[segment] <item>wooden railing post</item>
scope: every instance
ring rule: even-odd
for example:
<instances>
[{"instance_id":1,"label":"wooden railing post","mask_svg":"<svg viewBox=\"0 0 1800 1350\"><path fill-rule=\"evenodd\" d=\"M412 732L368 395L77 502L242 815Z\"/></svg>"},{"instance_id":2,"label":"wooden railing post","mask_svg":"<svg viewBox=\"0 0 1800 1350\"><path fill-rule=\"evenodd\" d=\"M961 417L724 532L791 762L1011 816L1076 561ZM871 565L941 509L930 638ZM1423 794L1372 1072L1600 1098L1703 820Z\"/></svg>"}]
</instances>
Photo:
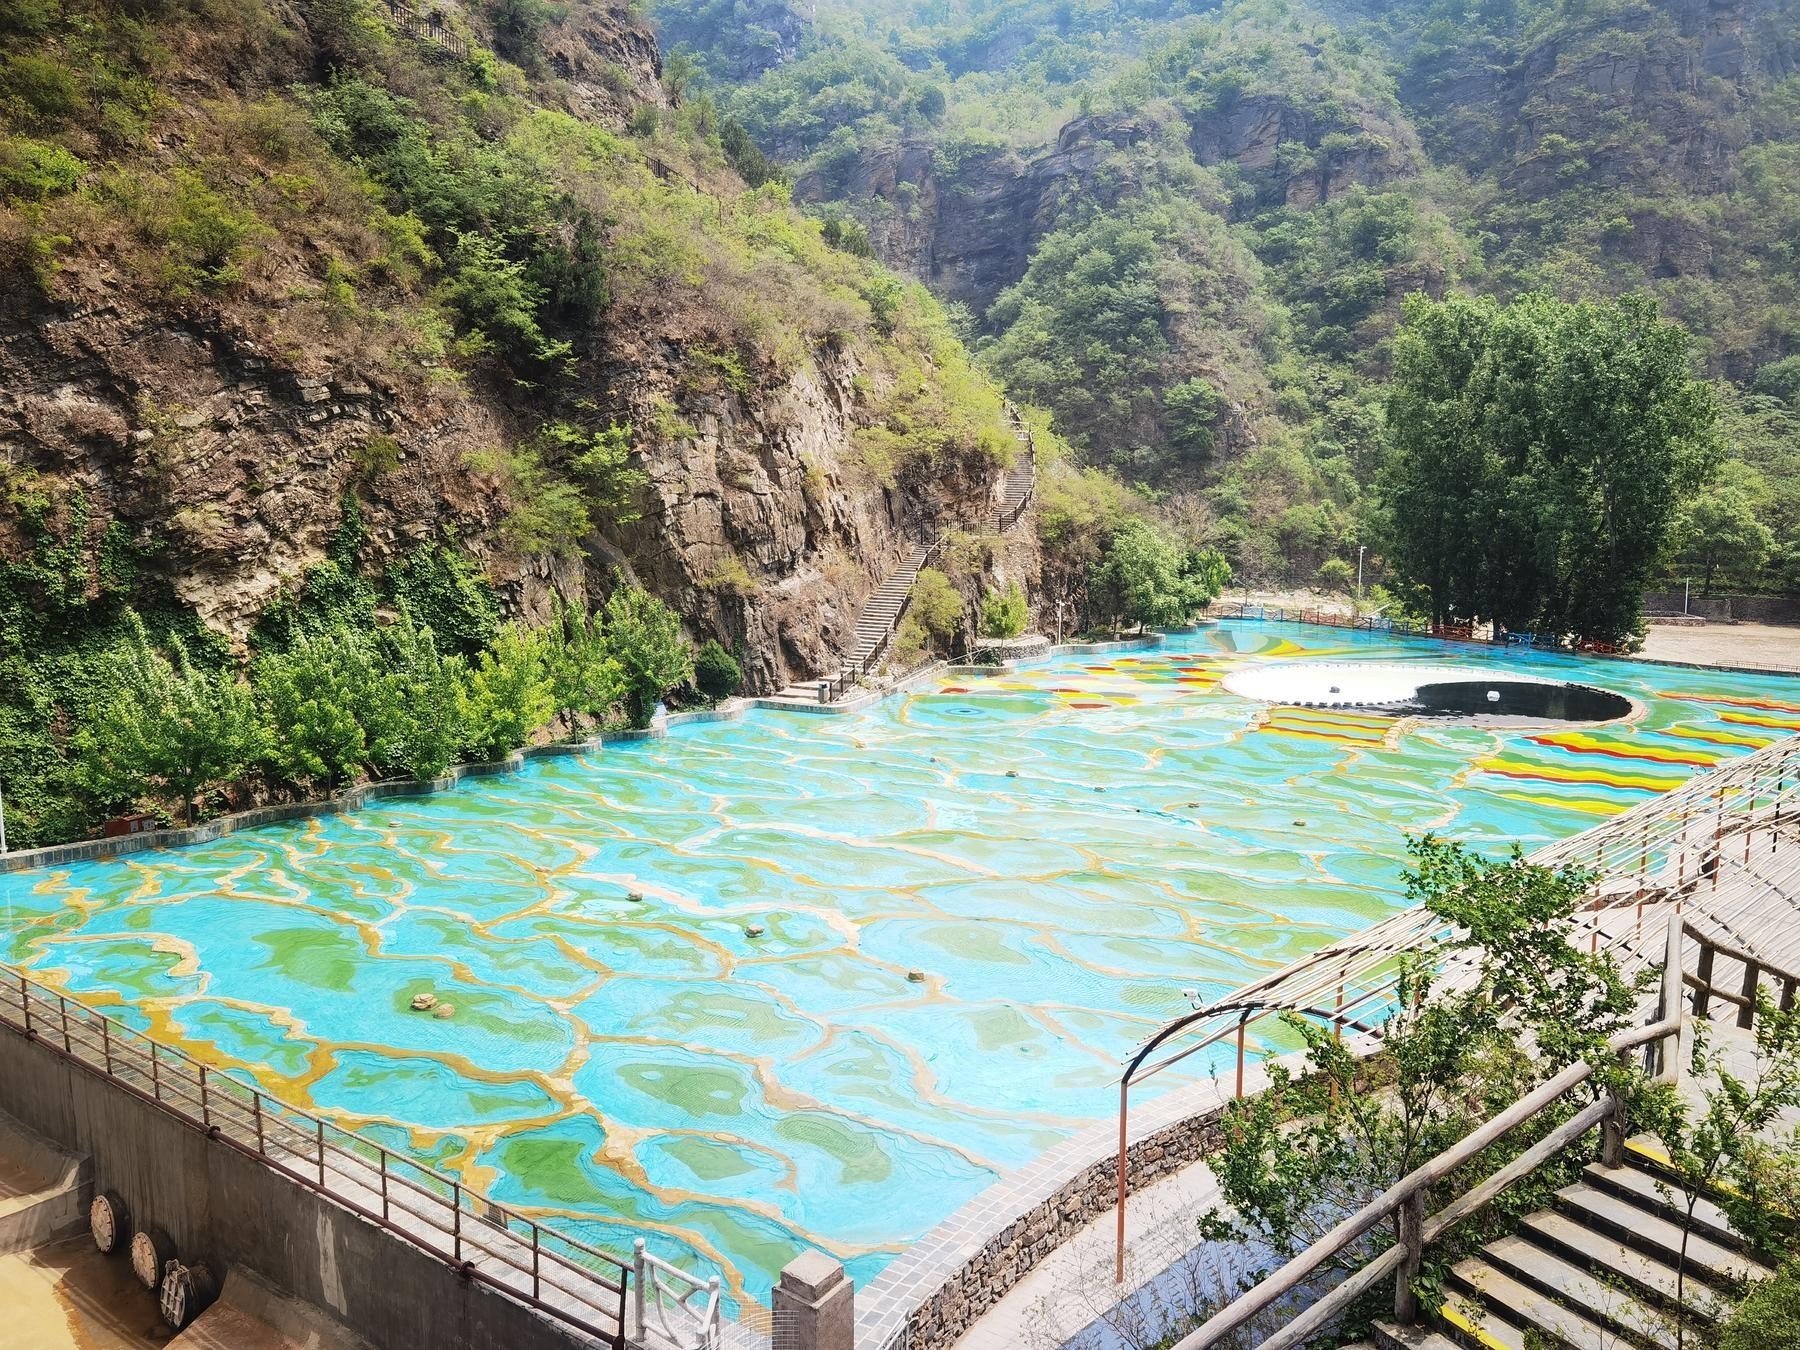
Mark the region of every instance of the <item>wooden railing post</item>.
<instances>
[{"instance_id":1,"label":"wooden railing post","mask_svg":"<svg viewBox=\"0 0 1800 1350\"><path fill-rule=\"evenodd\" d=\"M1422 1267L1425 1208L1425 1188L1421 1185L1407 1196L1397 1211L1398 1244L1403 1253L1395 1278L1394 1314L1396 1322L1403 1326L1413 1325L1419 1317L1419 1300L1412 1286Z\"/></svg>"},{"instance_id":2,"label":"wooden railing post","mask_svg":"<svg viewBox=\"0 0 1800 1350\"><path fill-rule=\"evenodd\" d=\"M1696 973L1698 984L1693 997L1693 1015L1697 1018L1705 1018L1708 1013L1713 982L1713 975L1716 953L1714 948L1703 943L1700 953Z\"/></svg>"},{"instance_id":3,"label":"wooden railing post","mask_svg":"<svg viewBox=\"0 0 1800 1350\"><path fill-rule=\"evenodd\" d=\"M1737 1024L1740 1029L1748 1029L1753 1025L1756 1008L1756 999L1761 972L1760 967L1754 962L1745 960L1745 970L1740 992L1743 1001L1739 1005Z\"/></svg>"}]
</instances>

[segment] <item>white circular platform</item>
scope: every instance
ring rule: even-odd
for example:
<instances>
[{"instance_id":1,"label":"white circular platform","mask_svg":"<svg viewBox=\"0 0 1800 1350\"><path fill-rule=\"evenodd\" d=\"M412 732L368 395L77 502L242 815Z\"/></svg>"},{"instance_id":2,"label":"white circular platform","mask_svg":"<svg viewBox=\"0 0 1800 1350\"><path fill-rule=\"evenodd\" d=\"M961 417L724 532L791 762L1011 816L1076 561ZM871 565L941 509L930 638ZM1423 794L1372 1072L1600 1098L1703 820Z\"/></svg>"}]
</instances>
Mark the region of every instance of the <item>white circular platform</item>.
<instances>
[{"instance_id":1,"label":"white circular platform","mask_svg":"<svg viewBox=\"0 0 1800 1350\"><path fill-rule=\"evenodd\" d=\"M1226 691L1265 703L1322 707L1340 706L1375 707L1408 703L1421 685L1449 683L1537 684L1560 685L1567 682L1515 672L1445 664L1393 664L1371 663L1284 662L1238 669L1221 681Z\"/></svg>"}]
</instances>

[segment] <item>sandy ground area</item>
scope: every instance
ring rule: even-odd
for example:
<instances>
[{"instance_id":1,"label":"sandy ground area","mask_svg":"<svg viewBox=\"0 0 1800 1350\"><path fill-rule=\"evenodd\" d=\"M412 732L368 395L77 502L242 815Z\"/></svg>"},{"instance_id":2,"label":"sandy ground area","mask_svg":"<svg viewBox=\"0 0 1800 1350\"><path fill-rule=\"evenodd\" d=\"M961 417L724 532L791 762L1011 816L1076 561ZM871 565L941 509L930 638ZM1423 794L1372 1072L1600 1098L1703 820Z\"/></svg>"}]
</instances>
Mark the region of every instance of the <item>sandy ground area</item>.
<instances>
[{"instance_id":1,"label":"sandy ground area","mask_svg":"<svg viewBox=\"0 0 1800 1350\"><path fill-rule=\"evenodd\" d=\"M1783 671L1800 671L1800 628L1745 623L1692 626L1653 625L1649 626L1643 655L1659 660Z\"/></svg>"},{"instance_id":2,"label":"sandy ground area","mask_svg":"<svg viewBox=\"0 0 1800 1350\"><path fill-rule=\"evenodd\" d=\"M86 1235L31 1252L0 1257L0 1350L149 1350L166 1345L172 1337L160 1319L154 1297L135 1281L126 1259L102 1256Z\"/></svg>"},{"instance_id":3,"label":"sandy ground area","mask_svg":"<svg viewBox=\"0 0 1800 1350\"><path fill-rule=\"evenodd\" d=\"M1746 623L1732 624L1672 625L1651 623L1642 655L1651 659L1695 664L1789 672L1800 671L1800 628ZM1347 596L1301 590L1249 592L1249 603L1350 613L1353 607ZM1233 590L1220 597L1220 606L1246 598L1243 591Z\"/></svg>"}]
</instances>

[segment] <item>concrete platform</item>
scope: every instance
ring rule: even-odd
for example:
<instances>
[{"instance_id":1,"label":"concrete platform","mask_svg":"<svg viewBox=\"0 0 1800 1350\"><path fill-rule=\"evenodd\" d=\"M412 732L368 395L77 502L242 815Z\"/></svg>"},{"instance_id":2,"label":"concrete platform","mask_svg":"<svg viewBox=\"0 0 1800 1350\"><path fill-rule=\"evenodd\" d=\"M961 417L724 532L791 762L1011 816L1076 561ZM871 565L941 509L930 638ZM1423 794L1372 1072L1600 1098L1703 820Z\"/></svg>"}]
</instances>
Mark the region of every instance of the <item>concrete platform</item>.
<instances>
[{"instance_id":1,"label":"concrete platform","mask_svg":"<svg viewBox=\"0 0 1800 1350\"><path fill-rule=\"evenodd\" d=\"M367 1343L314 1308L285 1296L253 1276L239 1272L228 1274L219 1300L180 1335L168 1342L169 1350L372 1350Z\"/></svg>"},{"instance_id":2,"label":"concrete platform","mask_svg":"<svg viewBox=\"0 0 1800 1350\"><path fill-rule=\"evenodd\" d=\"M91 1194L91 1162L67 1153L0 1112L0 1255L24 1252L86 1231L86 1207Z\"/></svg>"}]
</instances>

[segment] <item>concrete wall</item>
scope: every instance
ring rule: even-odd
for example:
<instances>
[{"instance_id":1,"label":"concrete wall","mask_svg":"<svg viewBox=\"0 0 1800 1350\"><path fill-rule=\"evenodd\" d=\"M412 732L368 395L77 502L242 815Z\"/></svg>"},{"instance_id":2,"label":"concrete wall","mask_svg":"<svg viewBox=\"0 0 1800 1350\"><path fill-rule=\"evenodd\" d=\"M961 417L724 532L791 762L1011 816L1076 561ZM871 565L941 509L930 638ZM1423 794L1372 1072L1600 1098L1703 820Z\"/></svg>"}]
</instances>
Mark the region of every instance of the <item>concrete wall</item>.
<instances>
[{"instance_id":1,"label":"concrete wall","mask_svg":"<svg viewBox=\"0 0 1800 1350\"><path fill-rule=\"evenodd\" d=\"M1719 594L1702 597L1695 588L1687 597L1687 612L1715 621L1756 623L1778 625L1800 625L1800 599L1784 597ZM1675 590L1645 594L1644 607L1648 613L1682 614L1683 610L1683 591Z\"/></svg>"},{"instance_id":2,"label":"concrete wall","mask_svg":"<svg viewBox=\"0 0 1800 1350\"><path fill-rule=\"evenodd\" d=\"M484 1285L462 1277L454 1268L288 1179L10 1028L0 1027L0 1109L61 1148L92 1157L94 1186L119 1193L136 1224L153 1223L167 1231L184 1261L204 1261L221 1280L231 1268L247 1268L284 1293L322 1309L382 1350L571 1350L593 1344Z\"/></svg>"},{"instance_id":3,"label":"concrete wall","mask_svg":"<svg viewBox=\"0 0 1800 1350\"><path fill-rule=\"evenodd\" d=\"M1117 1204L1115 1155L1094 1161L985 1242L946 1281L912 1310L894 1344L906 1350L948 1350L974 1323L1047 1256ZM1133 1193L1221 1149L1225 1140L1220 1125L1223 1106L1162 1128L1131 1145L1127 1152L1129 1185Z\"/></svg>"}]
</instances>

